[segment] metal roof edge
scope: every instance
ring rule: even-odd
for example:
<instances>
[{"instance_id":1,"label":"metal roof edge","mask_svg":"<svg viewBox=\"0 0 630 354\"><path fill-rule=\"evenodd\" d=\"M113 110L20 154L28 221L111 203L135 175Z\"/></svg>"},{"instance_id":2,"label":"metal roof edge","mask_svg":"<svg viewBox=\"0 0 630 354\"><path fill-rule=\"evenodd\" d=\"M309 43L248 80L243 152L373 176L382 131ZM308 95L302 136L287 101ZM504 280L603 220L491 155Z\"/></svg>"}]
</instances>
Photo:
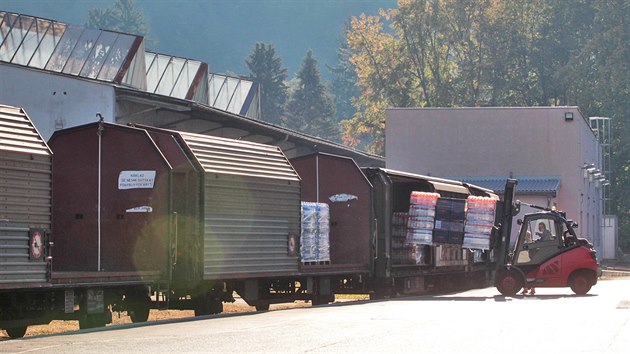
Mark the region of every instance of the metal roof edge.
<instances>
[{"instance_id":1,"label":"metal roof edge","mask_svg":"<svg viewBox=\"0 0 630 354\"><path fill-rule=\"evenodd\" d=\"M147 130L138 127L127 125L120 124L104 121L96 121L89 123L85 124L71 127L55 131L49 139L49 142L52 143L54 139L61 135L69 134L77 131L86 130L92 128L101 124L110 128L132 131L134 133L143 135L153 146L159 154L164 162L172 171L173 167L168 160L164 155L153 139L150 135Z\"/></svg>"},{"instance_id":2,"label":"metal roof edge","mask_svg":"<svg viewBox=\"0 0 630 354\"><path fill-rule=\"evenodd\" d=\"M363 178L368 184L371 188L373 186L369 179L367 177L363 172L356 162L352 157L345 156L322 152L316 152L312 153L297 157L289 160L289 161L296 160L302 160L310 157L316 155L320 155L329 158L331 158L343 160L350 160L352 163L356 168L363 176Z\"/></svg>"},{"instance_id":3,"label":"metal roof edge","mask_svg":"<svg viewBox=\"0 0 630 354\"><path fill-rule=\"evenodd\" d=\"M143 91L133 88L112 83L104 82L102 83L114 86L116 91L144 99L151 98L158 98L163 101L166 100L177 106L220 114L228 118L268 129L276 133L277 137L288 136L289 133L293 138L311 143L315 145L321 144L336 149L346 151L370 159L383 162L386 161L384 157L348 147L344 145L309 135L260 120L254 119L236 114L194 101L176 98ZM118 96L117 97L124 97L124 95Z\"/></svg>"}]
</instances>

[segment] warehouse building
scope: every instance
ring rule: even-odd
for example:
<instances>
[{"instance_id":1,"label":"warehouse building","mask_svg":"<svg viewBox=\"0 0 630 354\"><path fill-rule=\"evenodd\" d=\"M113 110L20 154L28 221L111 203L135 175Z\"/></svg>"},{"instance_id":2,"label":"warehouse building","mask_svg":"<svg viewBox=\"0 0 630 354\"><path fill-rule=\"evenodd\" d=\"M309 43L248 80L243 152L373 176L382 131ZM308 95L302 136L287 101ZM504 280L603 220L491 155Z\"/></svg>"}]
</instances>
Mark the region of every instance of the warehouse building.
<instances>
[{"instance_id":1,"label":"warehouse building","mask_svg":"<svg viewBox=\"0 0 630 354\"><path fill-rule=\"evenodd\" d=\"M598 248L600 257L615 258L616 240L614 218L606 215L604 210L607 186L609 185L610 173L606 158L609 154L603 141L606 132L591 126L602 122L587 120L577 107L508 107L504 108L394 108L386 111L386 167L434 176L451 178L479 185L502 193L506 179L511 176L518 179L517 198L525 202L546 207L556 207L567 212L568 217L579 223L578 233L587 238ZM532 210L524 207L522 213Z\"/></svg>"}]
</instances>

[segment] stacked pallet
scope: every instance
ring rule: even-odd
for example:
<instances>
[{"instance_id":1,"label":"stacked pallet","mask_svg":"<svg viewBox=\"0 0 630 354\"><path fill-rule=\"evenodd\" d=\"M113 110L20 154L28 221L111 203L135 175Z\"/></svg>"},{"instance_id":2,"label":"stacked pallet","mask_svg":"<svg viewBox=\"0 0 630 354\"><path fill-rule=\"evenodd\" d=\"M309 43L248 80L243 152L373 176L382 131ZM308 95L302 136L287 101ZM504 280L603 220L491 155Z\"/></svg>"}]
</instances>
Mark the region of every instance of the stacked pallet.
<instances>
[{"instance_id":1,"label":"stacked pallet","mask_svg":"<svg viewBox=\"0 0 630 354\"><path fill-rule=\"evenodd\" d=\"M490 240L495 218L496 201L490 198L474 196L469 196L467 200L467 206L466 221L464 231L463 247L474 249L486 250L490 249Z\"/></svg>"},{"instance_id":2,"label":"stacked pallet","mask_svg":"<svg viewBox=\"0 0 630 354\"><path fill-rule=\"evenodd\" d=\"M430 193L413 191L410 198L410 204L407 235L407 243L415 245L431 245L433 242L433 232L435 220L435 210L438 199L441 196L437 193Z\"/></svg>"},{"instance_id":3,"label":"stacked pallet","mask_svg":"<svg viewBox=\"0 0 630 354\"><path fill-rule=\"evenodd\" d=\"M413 255L413 249L412 245L408 244L406 240L408 227L407 227L409 216L408 212L394 212L392 220L392 260L393 264L402 265L414 264Z\"/></svg>"},{"instance_id":4,"label":"stacked pallet","mask_svg":"<svg viewBox=\"0 0 630 354\"><path fill-rule=\"evenodd\" d=\"M330 215L329 206L324 203L301 202L301 232L300 245L301 259L303 263L315 263L330 262Z\"/></svg>"},{"instance_id":5,"label":"stacked pallet","mask_svg":"<svg viewBox=\"0 0 630 354\"><path fill-rule=\"evenodd\" d=\"M413 191L410 197L410 205L407 226L406 241L409 247L410 255L412 262L417 265L423 265L428 264L430 257L430 246L433 241L433 232L435 221L435 209L440 195L436 193L419 192Z\"/></svg>"}]
</instances>

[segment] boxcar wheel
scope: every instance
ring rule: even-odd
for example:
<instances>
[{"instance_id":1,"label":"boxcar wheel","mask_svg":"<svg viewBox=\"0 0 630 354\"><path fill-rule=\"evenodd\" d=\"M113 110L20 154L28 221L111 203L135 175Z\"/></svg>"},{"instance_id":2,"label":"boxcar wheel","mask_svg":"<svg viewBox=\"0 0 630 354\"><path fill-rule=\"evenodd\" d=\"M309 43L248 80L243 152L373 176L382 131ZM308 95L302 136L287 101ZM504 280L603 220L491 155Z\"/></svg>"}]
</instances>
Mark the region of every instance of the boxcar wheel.
<instances>
[{"instance_id":1,"label":"boxcar wheel","mask_svg":"<svg viewBox=\"0 0 630 354\"><path fill-rule=\"evenodd\" d=\"M6 328L5 330L9 337L13 339L22 338L25 334L27 330L27 326L22 326L20 327Z\"/></svg>"},{"instance_id":2,"label":"boxcar wheel","mask_svg":"<svg viewBox=\"0 0 630 354\"><path fill-rule=\"evenodd\" d=\"M314 296L312 303L313 306L321 305L325 305L335 301L334 294L330 294L332 295L322 295Z\"/></svg>"},{"instance_id":3,"label":"boxcar wheel","mask_svg":"<svg viewBox=\"0 0 630 354\"><path fill-rule=\"evenodd\" d=\"M108 322L106 318L106 313L102 314L88 314L84 316L79 319L79 329L88 329L93 328L104 327Z\"/></svg>"},{"instance_id":4,"label":"boxcar wheel","mask_svg":"<svg viewBox=\"0 0 630 354\"><path fill-rule=\"evenodd\" d=\"M197 301L194 308L194 313L196 317L210 315L211 312L210 309L209 303L205 301Z\"/></svg>"},{"instance_id":5,"label":"boxcar wheel","mask_svg":"<svg viewBox=\"0 0 630 354\"><path fill-rule=\"evenodd\" d=\"M503 273L498 280L497 285L497 289L502 295L507 296L513 296L523 287L523 283L519 274L513 271Z\"/></svg>"},{"instance_id":6,"label":"boxcar wheel","mask_svg":"<svg viewBox=\"0 0 630 354\"><path fill-rule=\"evenodd\" d=\"M258 303L255 305L256 311L257 311L261 312L268 311L270 307L270 304L268 303Z\"/></svg>"},{"instance_id":7,"label":"boxcar wheel","mask_svg":"<svg viewBox=\"0 0 630 354\"><path fill-rule=\"evenodd\" d=\"M133 323L146 322L149 316L150 310L150 298L147 296L144 296L132 299L128 313Z\"/></svg>"},{"instance_id":8,"label":"boxcar wheel","mask_svg":"<svg viewBox=\"0 0 630 354\"><path fill-rule=\"evenodd\" d=\"M591 288L592 284L590 279L585 273L581 272L577 273L571 277L570 287L573 292L578 295L586 295Z\"/></svg>"},{"instance_id":9,"label":"boxcar wheel","mask_svg":"<svg viewBox=\"0 0 630 354\"><path fill-rule=\"evenodd\" d=\"M217 314L223 312L223 303L219 300L209 299L205 297L197 298L194 309L195 316L204 316L213 314Z\"/></svg>"}]
</instances>

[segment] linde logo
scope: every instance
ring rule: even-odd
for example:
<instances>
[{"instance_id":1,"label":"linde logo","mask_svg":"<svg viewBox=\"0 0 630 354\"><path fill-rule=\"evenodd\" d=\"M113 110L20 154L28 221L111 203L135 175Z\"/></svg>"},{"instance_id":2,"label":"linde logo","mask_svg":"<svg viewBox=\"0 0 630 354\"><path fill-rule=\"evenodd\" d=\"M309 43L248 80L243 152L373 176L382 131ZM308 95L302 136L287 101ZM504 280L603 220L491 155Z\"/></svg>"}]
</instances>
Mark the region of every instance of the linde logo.
<instances>
[{"instance_id":1,"label":"linde logo","mask_svg":"<svg viewBox=\"0 0 630 354\"><path fill-rule=\"evenodd\" d=\"M131 189L150 189L154 188L155 177L156 175L156 171L121 171L119 175L118 182L118 189L122 190Z\"/></svg>"}]
</instances>

